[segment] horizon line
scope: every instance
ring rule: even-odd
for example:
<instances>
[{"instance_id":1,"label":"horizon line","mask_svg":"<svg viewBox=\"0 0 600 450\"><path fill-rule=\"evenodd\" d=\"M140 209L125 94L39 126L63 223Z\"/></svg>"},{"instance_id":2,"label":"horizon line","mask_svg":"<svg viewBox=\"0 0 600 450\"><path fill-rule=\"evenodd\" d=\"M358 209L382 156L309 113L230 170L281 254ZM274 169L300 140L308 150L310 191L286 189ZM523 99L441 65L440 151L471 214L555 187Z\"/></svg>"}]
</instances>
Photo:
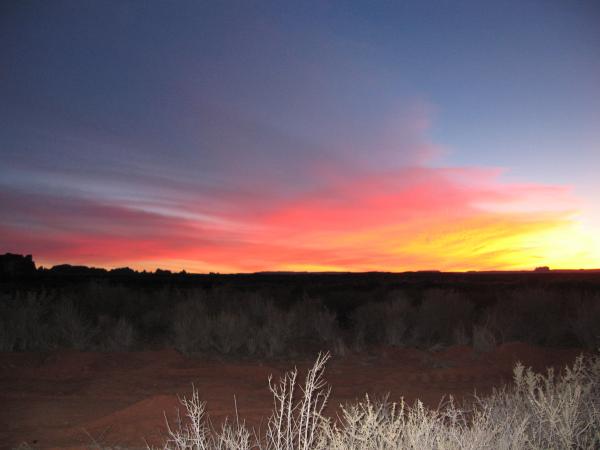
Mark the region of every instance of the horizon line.
<instances>
[{"instance_id":1,"label":"horizon line","mask_svg":"<svg viewBox=\"0 0 600 450\"><path fill-rule=\"evenodd\" d=\"M123 269L128 269L138 274L148 273L152 274L158 271L169 272L173 274L202 275L249 275L272 274L382 274L398 274L421 273L454 274L485 273L538 273L581 272L600 272L600 267L594 268L551 268L547 266L540 266L533 268L511 269L487 269L483 270L477 269L453 270L445 271L437 269L377 270L366 270L362 271L350 270L324 270L320 271L302 270L277 270L269 269L256 271L240 272L225 272L219 271L197 272L191 272L184 269L179 270L165 269L158 267L154 269L139 269L133 268L127 265L121 266L111 266L78 264L74 264L66 262L55 264L49 267L44 266L43 264L37 265L32 254L23 254L7 252L2 256L16 256L24 258L31 258L36 270L51 270L56 267L64 266L77 267L100 270L104 270L108 272Z\"/></svg>"}]
</instances>

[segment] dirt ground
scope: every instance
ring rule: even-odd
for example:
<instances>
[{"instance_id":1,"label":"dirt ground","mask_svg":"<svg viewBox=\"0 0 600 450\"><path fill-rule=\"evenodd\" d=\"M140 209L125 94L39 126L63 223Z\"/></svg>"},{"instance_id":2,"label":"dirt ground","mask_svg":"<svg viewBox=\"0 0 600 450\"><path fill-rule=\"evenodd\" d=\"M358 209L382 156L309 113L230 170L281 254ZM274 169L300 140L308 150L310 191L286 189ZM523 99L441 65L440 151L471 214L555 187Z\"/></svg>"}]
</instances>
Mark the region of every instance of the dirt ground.
<instances>
[{"instance_id":1,"label":"dirt ground","mask_svg":"<svg viewBox=\"0 0 600 450\"><path fill-rule=\"evenodd\" d=\"M235 401L240 416L251 426L264 428L272 403L267 381L270 374L276 378L297 364L302 376L313 361L246 361L193 359L187 358L172 349L152 352L122 353L63 352L43 353L0 353L0 448L11 448L26 444L34 448L145 447L146 443L159 446L164 437L165 423L163 412L173 419L179 403L176 395L189 396L194 383L214 424L219 424L226 416L235 417ZM540 371L551 365L558 368L571 363L581 351L577 349L547 349L519 343L507 343L488 353L478 354L468 347L453 347L437 352L391 348L343 357L334 357L327 366L326 377L333 389L328 411L334 416L339 404L362 398L368 393L372 399L389 393L392 401L404 397L410 404L418 398L430 406L437 406L443 396L468 397L476 390L478 394L485 394L493 388L511 381L513 365L517 360Z\"/></svg>"}]
</instances>

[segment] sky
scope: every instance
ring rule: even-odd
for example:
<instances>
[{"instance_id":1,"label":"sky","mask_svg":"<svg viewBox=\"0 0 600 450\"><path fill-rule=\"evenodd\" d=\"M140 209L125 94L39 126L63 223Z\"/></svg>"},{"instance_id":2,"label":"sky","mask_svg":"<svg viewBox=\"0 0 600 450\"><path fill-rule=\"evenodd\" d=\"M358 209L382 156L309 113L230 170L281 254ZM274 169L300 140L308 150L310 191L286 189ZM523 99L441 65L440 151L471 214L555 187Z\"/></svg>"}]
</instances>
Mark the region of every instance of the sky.
<instances>
[{"instance_id":1,"label":"sky","mask_svg":"<svg viewBox=\"0 0 600 450\"><path fill-rule=\"evenodd\" d=\"M600 3L592 1L383 1L379 2L135 1L7 1L0 2L0 252L31 254L40 266L64 263L196 272L315 271L495 270L600 267Z\"/></svg>"}]
</instances>

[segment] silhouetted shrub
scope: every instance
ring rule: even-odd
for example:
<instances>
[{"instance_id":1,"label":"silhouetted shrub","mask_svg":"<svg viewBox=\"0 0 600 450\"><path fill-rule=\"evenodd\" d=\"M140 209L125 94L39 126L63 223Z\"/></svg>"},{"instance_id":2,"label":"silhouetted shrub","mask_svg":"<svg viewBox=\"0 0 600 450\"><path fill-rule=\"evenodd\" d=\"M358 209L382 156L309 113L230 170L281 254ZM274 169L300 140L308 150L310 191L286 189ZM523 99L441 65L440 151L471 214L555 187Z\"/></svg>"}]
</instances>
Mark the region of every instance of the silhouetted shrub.
<instances>
[{"instance_id":1,"label":"silhouetted shrub","mask_svg":"<svg viewBox=\"0 0 600 450\"><path fill-rule=\"evenodd\" d=\"M206 306L203 302L196 300L189 300L176 306L176 311L172 322L173 326L173 336L175 348L185 354L189 355L196 352L205 352L209 350L210 346L210 336L211 330L208 316Z\"/></svg>"},{"instance_id":2,"label":"silhouetted shrub","mask_svg":"<svg viewBox=\"0 0 600 450\"><path fill-rule=\"evenodd\" d=\"M138 336L136 331L132 325L123 316L118 319L109 318L100 322L98 326L94 331L96 336L94 348L100 351L117 352L134 350L136 347Z\"/></svg>"},{"instance_id":3,"label":"silhouetted shrub","mask_svg":"<svg viewBox=\"0 0 600 450\"><path fill-rule=\"evenodd\" d=\"M469 330L473 325L474 305L462 294L451 290L431 289L424 292L423 299L417 311L412 332L412 341L415 345L430 346L437 344L448 345L454 344L457 336L455 331L459 326Z\"/></svg>"},{"instance_id":4,"label":"silhouetted shrub","mask_svg":"<svg viewBox=\"0 0 600 450\"><path fill-rule=\"evenodd\" d=\"M497 342L519 341L552 346L579 345L594 349L600 345L597 325L600 321L600 293L590 289L515 286L497 286L495 301L488 292L488 285L483 285L485 301L478 301L482 294L444 288L426 289L421 284L408 289L376 284L365 284L344 304L339 294L350 292L344 278L327 290L318 284L309 287L262 284L262 278L258 276L248 288L223 284L212 287L157 285L118 285L105 280L77 283L39 290L7 289L0 297L0 349L7 351L43 351L62 348L86 350L115 351L173 346L185 354L215 354L256 357L305 356L326 348L333 349L335 354L344 354L349 348L360 351L373 346L414 346L429 348L439 345L471 344L481 352ZM376 292L382 300L371 300Z\"/></svg>"},{"instance_id":5,"label":"silhouetted shrub","mask_svg":"<svg viewBox=\"0 0 600 450\"><path fill-rule=\"evenodd\" d=\"M496 339L494 334L492 330L486 325L474 325L473 328L472 343L473 349L477 352L488 352L493 350L496 346Z\"/></svg>"},{"instance_id":6,"label":"silhouetted shrub","mask_svg":"<svg viewBox=\"0 0 600 450\"><path fill-rule=\"evenodd\" d=\"M567 299L563 294L547 289L536 288L534 289L518 289L507 292L499 296L498 301L490 311L489 318L490 326L500 338L502 342L513 341L517 340L542 345L559 345L565 341L569 331L569 323L567 317Z\"/></svg>"},{"instance_id":7,"label":"silhouetted shrub","mask_svg":"<svg viewBox=\"0 0 600 450\"><path fill-rule=\"evenodd\" d=\"M61 302L54 306L52 321L55 345L60 348L67 348L81 350L85 350L89 348L94 334L94 330L90 322L85 319L71 299Z\"/></svg>"},{"instance_id":8,"label":"silhouetted shrub","mask_svg":"<svg viewBox=\"0 0 600 450\"><path fill-rule=\"evenodd\" d=\"M44 292L32 292L21 292L4 296L2 300L2 309L0 317L0 336L2 340L1 345L4 351L38 351L51 349L52 343L47 318L49 310L48 303L48 295Z\"/></svg>"},{"instance_id":9,"label":"silhouetted shrub","mask_svg":"<svg viewBox=\"0 0 600 450\"><path fill-rule=\"evenodd\" d=\"M575 310L573 317L570 321L569 326L570 330L575 334L581 346L594 350L600 348L600 293L582 298Z\"/></svg>"},{"instance_id":10,"label":"silhouetted shrub","mask_svg":"<svg viewBox=\"0 0 600 450\"><path fill-rule=\"evenodd\" d=\"M357 350L362 350L367 346L381 345L400 346L407 344L407 333L411 323L414 319L415 311L408 299L403 296L400 296L395 299L383 302L374 302L368 303L357 308L352 315L353 331L354 340L353 347Z\"/></svg>"},{"instance_id":11,"label":"silhouetted shrub","mask_svg":"<svg viewBox=\"0 0 600 450\"><path fill-rule=\"evenodd\" d=\"M290 334L289 338L292 344L297 343L296 347L302 348L304 352L313 353L324 348L330 348L340 334L340 332L335 312L330 311L318 300L305 296L302 300L292 305L288 312L288 321Z\"/></svg>"},{"instance_id":12,"label":"silhouetted shrub","mask_svg":"<svg viewBox=\"0 0 600 450\"><path fill-rule=\"evenodd\" d=\"M308 299L300 301L287 310L276 306L272 300L262 298L255 294L235 298L224 302L222 291L207 293L204 297L186 301L178 305L173 321L174 345L181 351L187 354L211 351L227 355L280 356L289 351L293 353L304 353L317 348L334 344L339 333L335 315L326 310L320 302Z\"/></svg>"}]
</instances>

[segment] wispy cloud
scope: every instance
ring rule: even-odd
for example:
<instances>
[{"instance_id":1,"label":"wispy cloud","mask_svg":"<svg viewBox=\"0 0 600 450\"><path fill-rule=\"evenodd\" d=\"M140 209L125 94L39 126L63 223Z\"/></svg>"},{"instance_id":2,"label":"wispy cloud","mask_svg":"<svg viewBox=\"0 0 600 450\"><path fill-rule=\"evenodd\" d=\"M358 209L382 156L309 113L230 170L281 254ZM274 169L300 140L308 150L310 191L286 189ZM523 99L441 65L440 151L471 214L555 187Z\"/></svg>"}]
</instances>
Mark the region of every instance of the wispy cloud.
<instances>
[{"instance_id":1,"label":"wispy cloud","mask_svg":"<svg viewBox=\"0 0 600 450\"><path fill-rule=\"evenodd\" d=\"M108 266L129 265L138 268L164 267L196 271L319 270L392 270L433 269L453 270L527 268L540 264L590 266L598 262L598 247L576 244L588 238L576 231L576 200L567 186L504 182L501 170L485 168L436 167L427 163L416 163L424 148L438 148L426 139L426 129L413 126L418 119L394 123L400 134L412 136L407 143L367 146L363 151L298 154L288 160L282 157L268 167L250 167L242 177L240 167L230 171L225 161L208 181L190 176L195 167L199 174L207 173L201 165L179 168L179 164L153 165L146 171L131 165L101 167L88 173L67 167L23 166L23 170L42 175L40 184L4 186L1 195L0 245L8 251L32 252L46 264L64 261ZM557 255L549 239L564 234L571 243L571 250ZM287 182L263 172L275 170L290 174ZM404 157L395 162L391 149L395 145ZM43 189L46 180L63 180ZM417 158L405 158L412 151ZM370 165L363 161L373 155Z\"/></svg>"}]
</instances>

